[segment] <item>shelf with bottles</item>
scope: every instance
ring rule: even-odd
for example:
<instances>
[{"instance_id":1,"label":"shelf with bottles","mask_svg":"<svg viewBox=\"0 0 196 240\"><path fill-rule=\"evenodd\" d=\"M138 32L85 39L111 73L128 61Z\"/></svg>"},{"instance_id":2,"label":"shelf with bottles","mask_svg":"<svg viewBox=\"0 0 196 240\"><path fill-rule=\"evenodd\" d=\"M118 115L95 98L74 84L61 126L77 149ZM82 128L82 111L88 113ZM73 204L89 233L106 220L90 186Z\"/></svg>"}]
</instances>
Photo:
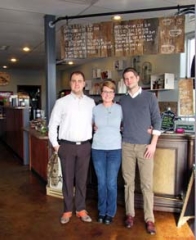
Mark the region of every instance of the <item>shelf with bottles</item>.
<instances>
[{"instance_id":1,"label":"shelf with bottles","mask_svg":"<svg viewBox=\"0 0 196 240\"><path fill-rule=\"evenodd\" d=\"M151 88L149 88L153 91L170 90L174 89L174 74L172 73L163 73L165 74L161 74L151 75Z\"/></svg>"}]
</instances>

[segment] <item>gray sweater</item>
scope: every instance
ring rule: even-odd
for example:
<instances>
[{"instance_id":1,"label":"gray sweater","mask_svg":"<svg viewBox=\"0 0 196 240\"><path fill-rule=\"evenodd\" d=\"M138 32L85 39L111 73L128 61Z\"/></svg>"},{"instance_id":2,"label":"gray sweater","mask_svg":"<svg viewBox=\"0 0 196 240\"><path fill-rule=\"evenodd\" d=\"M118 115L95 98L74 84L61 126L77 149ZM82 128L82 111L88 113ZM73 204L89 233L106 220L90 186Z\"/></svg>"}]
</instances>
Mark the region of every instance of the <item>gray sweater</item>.
<instances>
[{"instance_id":1,"label":"gray sweater","mask_svg":"<svg viewBox=\"0 0 196 240\"><path fill-rule=\"evenodd\" d=\"M156 97L153 93L145 91L142 91L139 95L134 98L133 98L128 94L124 96L120 99L120 103L122 107L123 115L123 142L126 142L134 144L148 144L152 141L151 140L152 135L147 132L147 129L152 126L154 130L160 130L161 128L161 117L157 99L156 98Z\"/></svg>"}]
</instances>

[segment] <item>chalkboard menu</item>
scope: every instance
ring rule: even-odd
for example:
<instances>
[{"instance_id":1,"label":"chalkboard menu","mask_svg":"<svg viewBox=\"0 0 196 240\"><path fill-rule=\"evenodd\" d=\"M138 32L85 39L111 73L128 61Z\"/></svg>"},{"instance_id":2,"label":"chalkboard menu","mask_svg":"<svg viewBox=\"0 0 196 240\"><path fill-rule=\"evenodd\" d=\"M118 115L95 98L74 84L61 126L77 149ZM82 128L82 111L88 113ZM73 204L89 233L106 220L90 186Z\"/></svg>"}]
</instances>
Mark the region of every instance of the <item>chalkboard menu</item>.
<instances>
[{"instance_id":1,"label":"chalkboard menu","mask_svg":"<svg viewBox=\"0 0 196 240\"><path fill-rule=\"evenodd\" d=\"M166 111L161 114L162 120L162 122L161 129L165 131L172 131L174 130L174 126L175 114L170 110L168 110Z\"/></svg>"},{"instance_id":2,"label":"chalkboard menu","mask_svg":"<svg viewBox=\"0 0 196 240\"><path fill-rule=\"evenodd\" d=\"M150 54L166 54L179 53L184 51L184 26L185 20L184 16L174 16L176 17L144 19L124 21L118 23L112 22L105 22L86 25L77 24L64 26L62 28L62 37L61 42L62 58L73 58L106 57L117 56L119 57L124 56Z\"/></svg>"},{"instance_id":3,"label":"chalkboard menu","mask_svg":"<svg viewBox=\"0 0 196 240\"><path fill-rule=\"evenodd\" d=\"M128 22L120 22L122 23L118 23L114 24L114 55L117 56L128 56L126 55L130 54L130 47L129 30L129 26Z\"/></svg>"},{"instance_id":4,"label":"chalkboard menu","mask_svg":"<svg viewBox=\"0 0 196 240\"><path fill-rule=\"evenodd\" d=\"M86 32L87 36L86 41L86 45L87 57L108 57L113 55L113 27L111 22L105 22L107 23L103 23L88 25L86 28Z\"/></svg>"},{"instance_id":5,"label":"chalkboard menu","mask_svg":"<svg viewBox=\"0 0 196 240\"><path fill-rule=\"evenodd\" d=\"M82 58L86 58L86 27L83 25L77 24L73 24L75 25L66 25L63 29L62 27L63 41L63 45L61 49L62 51L62 58L69 58L73 59Z\"/></svg>"},{"instance_id":6,"label":"chalkboard menu","mask_svg":"<svg viewBox=\"0 0 196 240\"><path fill-rule=\"evenodd\" d=\"M158 53L158 43L157 45L158 39L158 19L149 19L147 20L135 20L118 23L114 23L114 42L115 56L140 55L152 53Z\"/></svg>"},{"instance_id":7,"label":"chalkboard menu","mask_svg":"<svg viewBox=\"0 0 196 240\"><path fill-rule=\"evenodd\" d=\"M87 41L86 45L87 57L101 57L101 44L99 40L100 38L100 26L99 24L95 24L93 25L89 25L86 27Z\"/></svg>"}]
</instances>

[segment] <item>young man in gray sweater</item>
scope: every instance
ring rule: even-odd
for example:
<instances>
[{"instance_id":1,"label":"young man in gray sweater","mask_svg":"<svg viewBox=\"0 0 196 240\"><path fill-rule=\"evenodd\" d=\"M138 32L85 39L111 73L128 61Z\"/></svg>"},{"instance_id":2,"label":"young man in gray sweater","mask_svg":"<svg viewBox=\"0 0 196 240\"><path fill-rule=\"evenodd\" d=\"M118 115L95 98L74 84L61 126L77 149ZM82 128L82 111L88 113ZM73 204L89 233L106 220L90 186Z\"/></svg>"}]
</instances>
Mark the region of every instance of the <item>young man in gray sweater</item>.
<instances>
[{"instance_id":1,"label":"young man in gray sweater","mask_svg":"<svg viewBox=\"0 0 196 240\"><path fill-rule=\"evenodd\" d=\"M134 202L135 178L135 173L136 163L138 165L140 176L141 189L143 196L144 219L146 224L146 229L149 234L155 234L156 232L154 223L155 221L153 211L153 173L154 163L153 159L161 127L161 117L157 100L154 94L143 90L139 85L139 76L136 70L132 68L126 68L123 72L123 76L124 82L129 92L119 100L122 107L123 115L123 129L122 152L122 171L125 184L125 201L126 215L125 226L130 229L133 225L135 215ZM151 135L148 130L151 126L153 129Z\"/></svg>"}]
</instances>

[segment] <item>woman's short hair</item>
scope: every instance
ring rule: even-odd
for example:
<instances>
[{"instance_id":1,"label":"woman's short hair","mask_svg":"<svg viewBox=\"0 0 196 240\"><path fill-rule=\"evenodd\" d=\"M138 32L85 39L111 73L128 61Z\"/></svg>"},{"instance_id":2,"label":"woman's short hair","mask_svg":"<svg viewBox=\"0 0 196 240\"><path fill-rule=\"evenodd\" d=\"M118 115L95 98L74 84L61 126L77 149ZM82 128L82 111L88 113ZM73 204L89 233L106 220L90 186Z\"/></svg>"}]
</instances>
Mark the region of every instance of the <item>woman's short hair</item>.
<instances>
[{"instance_id":1,"label":"woman's short hair","mask_svg":"<svg viewBox=\"0 0 196 240\"><path fill-rule=\"evenodd\" d=\"M102 93L104 87L107 87L111 89L115 92L116 90L116 84L114 80L106 80L101 84L101 88L100 89Z\"/></svg>"}]
</instances>

